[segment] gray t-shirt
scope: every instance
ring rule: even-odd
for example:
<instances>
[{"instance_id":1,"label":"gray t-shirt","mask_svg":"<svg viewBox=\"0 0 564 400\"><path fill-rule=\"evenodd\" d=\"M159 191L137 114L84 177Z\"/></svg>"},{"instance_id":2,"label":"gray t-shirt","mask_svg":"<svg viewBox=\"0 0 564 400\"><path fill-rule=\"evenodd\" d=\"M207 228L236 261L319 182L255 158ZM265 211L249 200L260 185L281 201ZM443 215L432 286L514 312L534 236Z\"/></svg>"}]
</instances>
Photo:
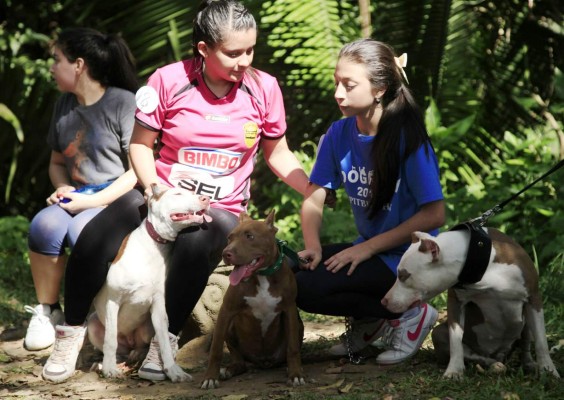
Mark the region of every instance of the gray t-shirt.
<instances>
[{"instance_id":1,"label":"gray t-shirt","mask_svg":"<svg viewBox=\"0 0 564 400\"><path fill-rule=\"evenodd\" d=\"M128 161L127 157L130 140L134 124L134 116L136 108L135 95L126 90L109 86L99 101L92 105L84 106L79 104L74 93L64 93L56 102L51 122L47 141L52 150L62 153L65 159L66 166L74 186L79 187L86 184L100 184L117 178L128 169Z\"/></svg>"}]
</instances>

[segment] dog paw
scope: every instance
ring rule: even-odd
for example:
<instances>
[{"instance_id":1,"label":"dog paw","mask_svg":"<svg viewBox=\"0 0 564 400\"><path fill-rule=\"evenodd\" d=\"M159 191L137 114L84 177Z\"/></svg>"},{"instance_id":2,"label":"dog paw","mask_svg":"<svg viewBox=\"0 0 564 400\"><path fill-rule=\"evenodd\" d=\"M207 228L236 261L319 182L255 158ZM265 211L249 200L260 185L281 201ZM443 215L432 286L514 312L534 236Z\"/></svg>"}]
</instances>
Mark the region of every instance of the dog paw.
<instances>
[{"instance_id":1,"label":"dog paw","mask_svg":"<svg viewBox=\"0 0 564 400\"><path fill-rule=\"evenodd\" d=\"M204 379L203 383L202 381L201 389L212 389L219 388L219 380L217 379L213 379L209 378L211 379Z\"/></svg>"},{"instance_id":2,"label":"dog paw","mask_svg":"<svg viewBox=\"0 0 564 400\"><path fill-rule=\"evenodd\" d=\"M554 365L550 365L552 366L545 366L540 368L540 371L544 373L551 374L556 378L560 379L560 376Z\"/></svg>"},{"instance_id":3,"label":"dog paw","mask_svg":"<svg viewBox=\"0 0 564 400\"><path fill-rule=\"evenodd\" d=\"M174 365L174 366L165 370L166 375L168 376L171 381L175 383L182 382L189 382L193 380L192 376L184 371L180 366L176 365Z\"/></svg>"},{"instance_id":4,"label":"dog paw","mask_svg":"<svg viewBox=\"0 0 564 400\"><path fill-rule=\"evenodd\" d=\"M102 374L105 378L110 379L123 379L125 375L124 376L123 372L116 368L111 368L113 369L102 370Z\"/></svg>"},{"instance_id":5,"label":"dog paw","mask_svg":"<svg viewBox=\"0 0 564 400\"><path fill-rule=\"evenodd\" d=\"M451 371L447 370L443 375L443 378L457 381L461 381L463 378L463 371Z\"/></svg>"},{"instance_id":6,"label":"dog paw","mask_svg":"<svg viewBox=\"0 0 564 400\"><path fill-rule=\"evenodd\" d=\"M292 386L295 387L301 386L306 384L306 383L305 379L301 376L296 376L293 378L290 377L287 382L287 384Z\"/></svg>"},{"instance_id":7,"label":"dog paw","mask_svg":"<svg viewBox=\"0 0 564 400\"><path fill-rule=\"evenodd\" d=\"M507 370L507 368L503 363L499 362L495 362L489 366L489 372L495 374L504 374Z\"/></svg>"}]
</instances>

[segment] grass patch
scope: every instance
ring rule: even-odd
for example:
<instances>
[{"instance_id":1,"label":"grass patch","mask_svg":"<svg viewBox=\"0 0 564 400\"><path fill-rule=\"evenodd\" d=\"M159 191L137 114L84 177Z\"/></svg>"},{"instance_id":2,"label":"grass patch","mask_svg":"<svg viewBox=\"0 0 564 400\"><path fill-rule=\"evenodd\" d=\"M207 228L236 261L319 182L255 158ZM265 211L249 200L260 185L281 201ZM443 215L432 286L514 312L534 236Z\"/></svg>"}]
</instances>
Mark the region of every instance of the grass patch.
<instances>
[{"instance_id":1,"label":"grass patch","mask_svg":"<svg viewBox=\"0 0 564 400\"><path fill-rule=\"evenodd\" d=\"M6 217L0 219L0 325L7 326L21 322L21 320L28 318L23 309L25 304L35 304L35 292L32 279L27 252L27 238L29 226L29 221L23 217Z\"/></svg>"}]
</instances>

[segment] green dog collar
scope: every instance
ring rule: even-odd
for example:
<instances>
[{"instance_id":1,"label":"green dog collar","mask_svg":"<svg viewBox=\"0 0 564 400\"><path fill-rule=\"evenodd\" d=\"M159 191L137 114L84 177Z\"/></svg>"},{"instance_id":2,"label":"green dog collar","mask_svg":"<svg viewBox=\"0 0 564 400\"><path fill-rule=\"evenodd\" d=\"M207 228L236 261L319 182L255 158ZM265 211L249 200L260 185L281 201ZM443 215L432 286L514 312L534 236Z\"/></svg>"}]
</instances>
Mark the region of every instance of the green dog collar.
<instances>
[{"instance_id":1,"label":"green dog collar","mask_svg":"<svg viewBox=\"0 0 564 400\"><path fill-rule=\"evenodd\" d=\"M269 267L256 271L260 275L269 276L273 274L278 271L281 267L285 256L287 256L293 260L296 264L299 262L297 253L291 249L287 246L287 242L282 240L276 239L279 252L278 258L274 264Z\"/></svg>"}]
</instances>

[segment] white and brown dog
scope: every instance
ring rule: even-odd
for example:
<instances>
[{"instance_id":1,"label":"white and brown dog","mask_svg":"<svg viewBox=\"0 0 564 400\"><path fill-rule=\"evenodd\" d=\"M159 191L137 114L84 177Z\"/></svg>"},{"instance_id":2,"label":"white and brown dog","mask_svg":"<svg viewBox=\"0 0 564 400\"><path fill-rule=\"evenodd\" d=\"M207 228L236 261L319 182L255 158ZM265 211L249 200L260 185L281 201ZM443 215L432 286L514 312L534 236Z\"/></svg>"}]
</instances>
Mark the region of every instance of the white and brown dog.
<instances>
[{"instance_id":1,"label":"white and brown dog","mask_svg":"<svg viewBox=\"0 0 564 400\"><path fill-rule=\"evenodd\" d=\"M433 330L433 342L440 361L449 361L444 378L459 379L463 376L465 359L501 371L505 371L505 363L518 342L521 349L521 361L524 369L537 369L530 353L530 341L534 339L538 368L559 378L557 370L550 357L546 338L542 300L538 285L538 275L532 261L523 248L506 235L495 229L486 229L491 241L491 251L485 265L485 272L479 281L460 285L459 277L468 254L471 233L467 230L451 230L434 237L426 233L416 232L412 234L412 243L401 259L398 268L398 277L394 285L382 300L382 304L394 313L401 313L413 305L427 300L448 289L447 319L449 325L442 324Z\"/></svg>"},{"instance_id":2,"label":"white and brown dog","mask_svg":"<svg viewBox=\"0 0 564 400\"><path fill-rule=\"evenodd\" d=\"M174 188L160 191L157 184L151 185L153 193L148 199L148 215L139 227L125 238L117 255L110 267L105 284L97 295L94 301L95 313L90 316L88 323L89 339L94 346L103 351L102 373L107 378L123 376L117 365L116 353L129 356L129 361L136 361L146 353L151 339L155 334L158 341L165 372L173 382L192 380L191 376L175 363L168 335L168 320L165 308L164 292L167 260L178 232L187 227L211 221L211 217L206 214L210 202L208 197L196 195L184 189Z\"/></svg>"}]
</instances>

